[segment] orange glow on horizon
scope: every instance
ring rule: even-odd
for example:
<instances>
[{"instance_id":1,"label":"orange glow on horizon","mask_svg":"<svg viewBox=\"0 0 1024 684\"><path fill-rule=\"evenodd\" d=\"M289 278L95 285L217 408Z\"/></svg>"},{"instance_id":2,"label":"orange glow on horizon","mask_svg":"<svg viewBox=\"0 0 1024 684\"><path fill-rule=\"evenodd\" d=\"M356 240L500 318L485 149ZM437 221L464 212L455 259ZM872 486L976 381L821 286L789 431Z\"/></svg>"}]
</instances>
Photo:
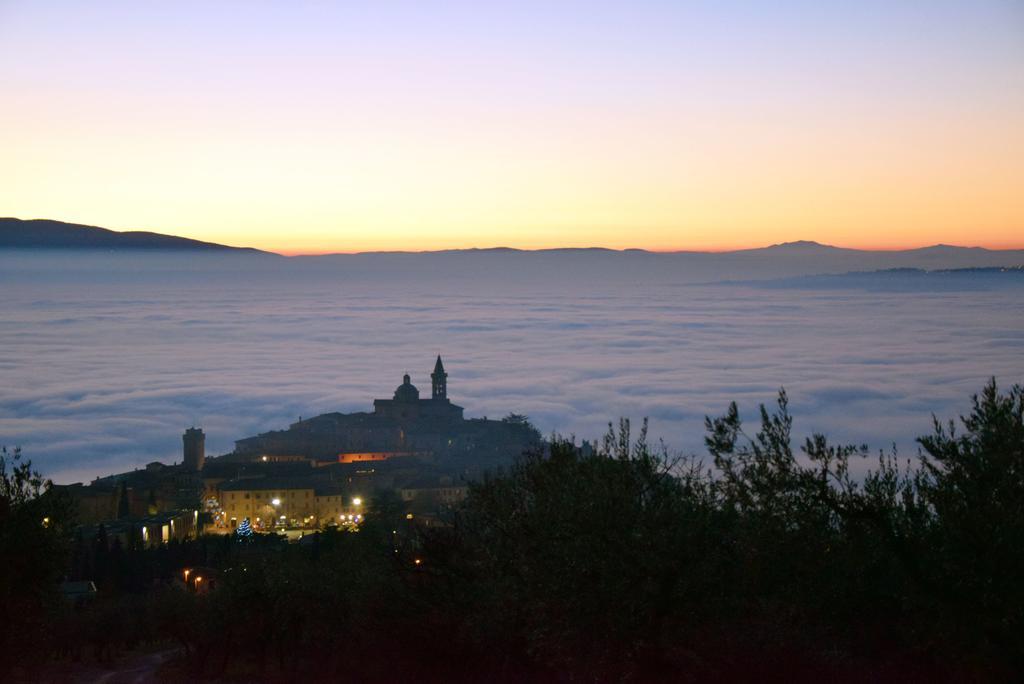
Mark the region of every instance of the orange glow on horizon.
<instances>
[{"instance_id":1,"label":"orange glow on horizon","mask_svg":"<svg viewBox=\"0 0 1024 684\"><path fill-rule=\"evenodd\" d=\"M753 4L743 9L686 3L657 3L645 9L587 5L588 20L581 25L578 13L521 3L495 8L373 5L356 11L346 3L180 3L132 9L102 1L50 10L39 3L13 2L0 23L0 83L13 106L0 108L0 215L65 220L119 230L145 230L290 255L508 247L522 249L598 247L658 251L733 251L801 240L860 249L898 250L939 244L1024 249L1024 90L1020 67L1019 13L1007 3L956 1L942 11L931 4L886 3L868 12L857 2L818 11Z\"/></svg>"},{"instance_id":2,"label":"orange glow on horizon","mask_svg":"<svg viewBox=\"0 0 1024 684\"><path fill-rule=\"evenodd\" d=\"M453 247L413 249L351 250L325 248L321 249L302 250L269 247L260 249L287 257L308 256L353 255L386 252L411 253L423 253L452 250L470 250L513 249L519 251L539 251L557 249L607 249L613 251L625 251L638 250L658 254L693 253L722 254L739 251L761 249L780 244L803 241L813 241L796 239L769 243L753 243L695 248L686 246L670 247L657 246L647 247L613 247L597 244L549 246L511 246L507 244L479 245L472 244L461 247ZM864 251L891 252L907 251L940 245L968 248L980 248L990 250L1024 250L1024 239L1015 242L1009 241L984 244L970 243L930 242L887 244L846 244L818 243L823 246ZM245 247L252 245L232 245Z\"/></svg>"},{"instance_id":3,"label":"orange glow on horizon","mask_svg":"<svg viewBox=\"0 0 1024 684\"><path fill-rule=\"evenodd\" d=\"M406 244L391 240L362 240L359 248L302 241L306 246L282 245L278 236L254 231L250 240L244 231L238 231L225 238L199 230L164 228L148 226L111 226L99 221L65 217L33 216L18 218L48 219L104 228L118 232L142 231L171 235L240 248L253 248L287 257L306 256L351 255L386 252L403 253L421 253L441 251L509 249L520 251L537 251L561 249L604 249L614 251L638 250L660 254L683 253L725 253L766 248L781 244L797 242L817 242L823 246L856 250L888 252L905 251L940 245L993 250L1024 250L1024 238L1012 239L1002 236L995 240L955 239L947 235L934 239L922 238L913 242L895 234L890 240L828 240L805 235L783 235L776 239L770 238L724 241L680 241L676 244L646 243L641 238L631 242L627 236L600 242L566 232L564 241L560 241L561 233L554 233L547 239L518 240L513 237L505 240L459 242L452 239L425 240L414 235ZM1024 235L1023 230L1005 230L1006 235ZM644 232L621 229L620 233L625 236Z\"/></svg>"}]
</instances>

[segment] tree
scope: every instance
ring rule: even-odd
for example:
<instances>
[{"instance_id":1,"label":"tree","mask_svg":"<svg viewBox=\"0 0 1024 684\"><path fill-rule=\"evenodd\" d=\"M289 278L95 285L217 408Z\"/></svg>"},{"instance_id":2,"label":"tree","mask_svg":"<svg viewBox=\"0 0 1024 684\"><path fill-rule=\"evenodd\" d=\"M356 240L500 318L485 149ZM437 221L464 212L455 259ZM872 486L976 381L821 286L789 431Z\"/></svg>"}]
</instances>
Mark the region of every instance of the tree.
<instances>
[{"instance_id":1,"label":"tree","mask_svg":"<svg viewBox=\"0 0 1024 684\"><path fill-rule=\"evenodd\" d=\"M1016 385L1003 395L993 378L978 395L973 396L971 413L960 418L961 433L954 420L944 424L935 418L933 434L921 438L923 471L918 481L921 495L935 516L927 543L933 577L949 610L945 614L961 638L978 639L995 651L1010 654L1018 667L1024 666L1024 528L1024 387Z\"/></svg>"},{"instance_id":2,"label":"tree","mask_svg":"<svg viewBox=\"0 0 1024 684\"><path fill-rule=\"evenodd\" d=\"M853 639L877 652L894 648L910 653L914 647L905 637L928 623L929 585L921 570L922 535L929 518L918 494L915 477L897 467L896 454L879 454L878 468L857 479L850 475L850 459L867 457L867 446L830 444L824 435L814 434L803 442L801 459L792 444L792 423L785 391L780 390L774 410L760 406L760 428L752 436L746 433L734 402L723 417L706 419L706 443L719 473L715 483L716 503L723 515L722 531L726 537L728 592L747 615L759 615L774 639L789 629L786 646L810 654L823 651L822 634L833 633L833 639Z\"/></svg>"},{"instance_id":3,"label":"tree","mask_svg":"<svg viewBox=\"0 0 1024 684\"><path fill-rule=\"evenodd\" d=\"M236 534L239 540L244 541L251 541L253 534L250 522L248 517L245 517L239 525L236 531Z\"/></svg>"},{"instance_id":4,"label":"tree","mask_svg":"<svg viewBox=\"0 0 1024 684\"><path fill-rule=\"evenodd\" d=\"M574 671L583 679L638 676L641 668L659 662L669 619L684 591L681 587L690 512L683 504L680 480L670 474L670 459L649 449L643 436L632 441L626 421L619 433L611 430L605 450L587 455L570 441L555 437L547 450L525 454L507 473L472 485L466 503L454 518L452 527L427 536L424 564L437 578L430 591L452 616L462 620L449 628L480 650L503 659L496 666L517 669L526 661L545 672Z\"/></svg>"},{"instance_id":5,"label":"tree","mask_svg":"<svg viewBox=\"0 0 1024 684\"><path fill-rule=\"evenodd\" d=\"M57 584L66 568L67 550L66 539L72 523L72 506L67 498L51 490L52 484L31 468L31 462L23 460L20 449L0 448L0 559L0 605L4 606L7 616L0 624L0 674L18 661L30 657L46 644L45 616L58 600Z\"/></svg>"}]
</instances>

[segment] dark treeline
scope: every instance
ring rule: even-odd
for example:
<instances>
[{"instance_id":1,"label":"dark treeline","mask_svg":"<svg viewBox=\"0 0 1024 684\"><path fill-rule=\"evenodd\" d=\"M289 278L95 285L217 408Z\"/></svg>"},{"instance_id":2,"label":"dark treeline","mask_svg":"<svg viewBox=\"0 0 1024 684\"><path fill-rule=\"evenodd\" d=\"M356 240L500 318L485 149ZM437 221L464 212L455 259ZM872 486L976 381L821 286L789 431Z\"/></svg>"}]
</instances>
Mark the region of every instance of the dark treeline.
<instances>
[{"instance_id":1,"label":"dark treeline","mask_svg":"<svg viewBox=\"0 0 1024 684\"><path fill-rule=\"evenodd\" d=\"M795 447L785 394L748 431L734 407L708 422L706 443L714 464L672 458L622 421L593 452L556 437L544 453L526 454L507 470L476 484L445 526L421 528L394 497L379 495L359 533L322 532L301 545L258 534L249 542L217 536L146 551L73 538L61 504L24 465L5 475L0 521L5 619L0 635L4 666L25 673L46 660L107 659L118 650L148 642L177 644L184 656L164 669L167 679L295 679L564 681L792 679L797 680L1008 680L1020 675L1024 660L1024 387L1000 393L993 382L974 398L972 411L957 424L936 422L913 463L883 453L866 477L851 476L851 461L869 456L863 447L833 445L817 434ZM54 588L62 575L94 578L101 596L77 609L58 599ZM216 574L216 589L202 594L186 591L179 579L183 567L204 567Z\"/></svg>"}]
</instances>

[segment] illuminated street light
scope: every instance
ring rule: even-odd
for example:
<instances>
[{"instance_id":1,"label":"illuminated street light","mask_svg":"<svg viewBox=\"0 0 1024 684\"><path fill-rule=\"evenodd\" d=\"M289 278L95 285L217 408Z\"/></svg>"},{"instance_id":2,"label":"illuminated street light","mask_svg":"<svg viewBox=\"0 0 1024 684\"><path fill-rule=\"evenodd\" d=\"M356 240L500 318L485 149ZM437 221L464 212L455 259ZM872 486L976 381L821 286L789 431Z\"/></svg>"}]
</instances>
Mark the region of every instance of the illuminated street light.
<instances>
[{"instance_id":1,"label":"illuminated street light","mask_svg":"<svg viewBox=\"0 0 1024 684\"><path fill-rule=\"evenodd\" d=\"M362 500L360 497L357 497L353 498L352 502L354 506L359 506L362 504Z\"/></svg>"},{"instance_id":2,"label":"illuminated street light","mask_svg":"<svg viewBox=\"0 0 1024 684\"><path fill-rule=\"evenodd\" d=\"M278 506L281 504L281 500L278 498L274 498L271 502L273 506Z\"/></svg>"},{"instance_id":3,"label":"illuminated street light","mask_svg":"<svg viewBox=\"0 0 1024 684\"><path fill-rule=\"evenodd\" d=\"M184 580L187 584L191 570L189 569L185 569L184 572Z\"/></svg>"}]
</instances>

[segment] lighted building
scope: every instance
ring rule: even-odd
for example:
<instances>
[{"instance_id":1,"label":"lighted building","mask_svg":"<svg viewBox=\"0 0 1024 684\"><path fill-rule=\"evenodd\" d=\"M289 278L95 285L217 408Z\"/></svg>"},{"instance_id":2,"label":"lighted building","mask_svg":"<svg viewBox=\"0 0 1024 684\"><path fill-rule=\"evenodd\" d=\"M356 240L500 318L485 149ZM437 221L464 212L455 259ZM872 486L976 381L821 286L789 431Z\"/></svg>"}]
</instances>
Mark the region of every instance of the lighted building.
<instances>
[{"instance_id":1,"label":"lighted building","mask_svg":"<svg viewBox=\"0 0 1024 684\"><path fill-rule=\"evenodd\" d=\"M153 547L173 541L183 541L196 538L199 532L199 512L193 509L160 514L139 520L130 522L139 535L144 546Z\"/></svg>"},{"instance_id":2,"label":"lighted building","mask_svg":"<svg viewBox=\"0 0 1024 684\"><path fill-rule=\"evenodd\" d=\"M387 452L347 452L339 454L337 462L343 464L384 461L395 458L410 457L421 457L426 458L430 456L432 452L400 451L389 451Z\"/></svg>"},{"instance_id":3,"label":"lighted building","mask_svg":"<svg viewBox=\"0 0 1024 684\"><path fill-rule=\"evenodd\" d=\"M320 527L331 522L342 522L364 514L364 506L360 497L347 494L344 488L332 482L313 478L270 477L232 480L221 484L219 488L219 501L227 527L234 529L246 517L257 529L268 529L281 524L290 527Z\"/></svg>"},{"instance_id":4,"label":"lighted building","mask_svg":"<svg viewBox=\"0 0 1024 684\"><path fill-rule=\"evenodd\" d=\"M193 508L161 513L152 516L128 518L104 521L99 525L83 526L82 539L95 540L102 524L103 534L109 548L116 539L122 548L154 548L173 541L179 542L196 538L200 531L199 512Z\"/></svg>"}]
</instances>

